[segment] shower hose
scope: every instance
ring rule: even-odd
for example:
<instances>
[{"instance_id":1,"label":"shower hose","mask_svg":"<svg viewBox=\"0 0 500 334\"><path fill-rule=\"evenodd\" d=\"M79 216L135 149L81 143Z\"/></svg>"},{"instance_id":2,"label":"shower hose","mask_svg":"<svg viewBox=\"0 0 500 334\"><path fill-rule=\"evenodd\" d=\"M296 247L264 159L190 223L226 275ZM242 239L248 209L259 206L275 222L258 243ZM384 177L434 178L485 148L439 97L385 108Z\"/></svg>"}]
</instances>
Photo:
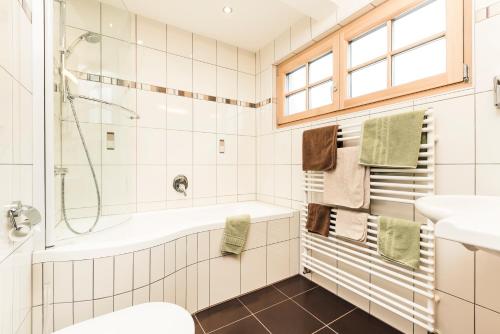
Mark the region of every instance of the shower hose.
<instances>
[{"instance_id":1,"label":"shower hose","mask_svg":"<svg viewBox=\"0 0 500 334\"><path fill-rule=\"evenodd\" d=\"M96 191L97 199L97 214L94 221L92 225L88 230L84 231L78 231L72 227L67 217L66 211L65 198L65 173L62 174L61 187L62 215L65 222L67 226L70 231L76 234L84 234L92 232L99 220L101 215L101 197L96 175L95 171L88 149L85 139L82 132L79 120L74 103L74 97L71 95L68 84L66 81L66 86L67 98L69 102L79 135L93 179Z\"/></svg>"}]
</instances>

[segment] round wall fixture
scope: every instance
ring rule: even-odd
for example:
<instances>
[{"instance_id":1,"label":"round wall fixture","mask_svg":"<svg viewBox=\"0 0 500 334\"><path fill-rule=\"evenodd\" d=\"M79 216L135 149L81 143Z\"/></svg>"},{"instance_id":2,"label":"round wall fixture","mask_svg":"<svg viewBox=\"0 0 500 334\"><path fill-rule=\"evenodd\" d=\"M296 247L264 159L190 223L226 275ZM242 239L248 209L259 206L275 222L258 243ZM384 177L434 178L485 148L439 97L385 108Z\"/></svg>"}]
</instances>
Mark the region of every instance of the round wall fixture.
<instances>
[{"instance_id":1,"label":"round wall fixture","mask_svg":"<svg viewBox=\"0 0 500 334\"><path fill-rule=\"evenodd\" d=\"M224 6L223 9L222 9L225 14L231 14L233 10L232 8L228 6Z\"/></svg>"}]
</instances>

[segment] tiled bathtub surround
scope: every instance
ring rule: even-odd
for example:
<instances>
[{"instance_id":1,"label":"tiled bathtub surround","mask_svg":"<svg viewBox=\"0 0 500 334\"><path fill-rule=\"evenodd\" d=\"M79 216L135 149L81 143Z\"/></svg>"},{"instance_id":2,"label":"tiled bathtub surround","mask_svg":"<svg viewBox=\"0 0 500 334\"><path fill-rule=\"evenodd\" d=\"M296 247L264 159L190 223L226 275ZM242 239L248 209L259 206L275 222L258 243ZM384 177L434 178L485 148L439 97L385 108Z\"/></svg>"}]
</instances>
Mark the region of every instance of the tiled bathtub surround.
<instances>
[{"instance_id":1,"label":"tiled bathtub surround","mask_svg":"<svg viewBox=\"0 0 500 334\"><path fill-rule=\"evenodd\" d=\"M84 320L129 306L151 301L163 301L175 303L186 308L193 313L208 307L276 282L297 274L299 269L299 234L298 212L291 218L260 222L251 224L248 239L244 250L240 256L221 256L219 248L223 230L219 229L189 235L154 247L116 256L75 261L37 263L33 265L33 333L41 333L43 306L47 306L48 318L46 329L50 332ZM42 292L42 286L49 287L46 301Z\"/></svg>"},{"instance_id":2,"label":"tiled bathtub surround","mask_svg":"<svg viewBox=\"0 0 500 334\"><path fill-rule=\"evenodd\" d=\"M417 99L337 117L333 116L319 121L277 129L275 125L275 103L261 108L257 114L257 195L259 200L299 209L303 199L301 161L301 147L302 131L313 127L335 124L349 124L361 120L397 112L433 107L434 111L437 141L436 146L436 193L444 194L500 195L500 156L495 145L499 138L500 114L494 105L493 76L500 74L500 45L496 33L500 28L500 15L494 15L498 1L492 0L476 0L473 4L476 15L473 26L473 80L471 88L455 92ZM440 299L437 309L437 328L444 333L469 334L495 334L500 325L500 289L497 283L500 273L500 257L483 252L474 253L465 249L462 245L444 240L438 240L436 259L436 285ZM257 100L275 97L273 64L294 53L318 38L322 32L338 28L344 18L339 14L333 15L329 24L320 25L312 19L295 24L280 37L257 52ZM412 325L407 321L325 280L313 273L312 279L347 300L405 333L424 333L423 329ZM381 205L375 202L371 209L374 214L387 214L414 220L423 220L421 216L404 204ZM377 278L368 276L344 265L333 264L375 282ZM361 1L357 4L369 6L360 12L376 6L378 2ZM489 7L487 19L481 19L478 13ZM387 286L396 293L402 293L395 286Z\"/></svg>"},{"instance_id":3,"label":"tiled bathtub surround","mask_svg":"<svg viewBox=\"0 0 500 334\"><path fill-rule=\"evenodd\" d=\"M95 96L115 102L137 111L141 118L132 122L116 109L79 101L77 108L93 161L97 168L105 215L255 199L256 190L255 143L255 69L255 54L226 44L141 17L96 1L68 0L66 36L69 42L86 31L102 33L102 42L97 44L81 43L68 61L68 69L88 74L96 74L95 81L81 80L78 87L72 87L74 93ZM94 216L96 209L96 197L71 112L65 107L56 122L59 134L56 141L56 164L69 168L66 191L69 218ZM186 198L172 189L173 178L179 174L187 175L189 182ZM115 84L100 83L101 78L116 78L140 84L142 89L121 87ZM106 149L106 138L109 131L115 134L115 150ZM60 196L60 178L56 178L56 196ZM223 139L226 153L219 153L219 143ZM150 90L154 86L163 88L167 94ZM200 95L218 98L201 99ZM57 206L61 198L56 198Z\"/></svg>"},{"instance_id":4,"label":"tiled bathtub surround","mask_svg":"<svg viewBox=\"0 0 500 334\"><path fill-rule=\"evenodd\" d=\"M31 263L33 247L33 236L22 242L13 242L8 239L3 207L16 200L29 204L33 204L33 145L32 141L33 119L32 52L31 1L6 0L0 2L0 44L2 48L0 55L0 208L2 212L0 235L0 334L29 333L31 328Z\"/></svg>"}]
</instances>

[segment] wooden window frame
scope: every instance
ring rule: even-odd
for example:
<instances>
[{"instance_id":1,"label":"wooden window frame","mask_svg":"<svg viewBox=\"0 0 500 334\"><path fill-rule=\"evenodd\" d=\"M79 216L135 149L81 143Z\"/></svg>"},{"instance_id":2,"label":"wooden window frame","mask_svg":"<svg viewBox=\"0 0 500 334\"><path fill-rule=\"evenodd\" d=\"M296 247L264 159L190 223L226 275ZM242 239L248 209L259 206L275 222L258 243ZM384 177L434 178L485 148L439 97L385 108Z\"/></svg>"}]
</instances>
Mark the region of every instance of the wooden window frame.
<instances>
[{"instance_id":1,"label":"wooden window frame","mask_svg":"<svg viewBox=\"0 0 500 334\"><path fill-rule=\"evenodd\" d=\"M333 114L339 115L419 97L431 95L459 88L470 87L470 83L465 80L464 64L468 65L469 79L471 75L472 41L471 33L472 29L472 0L446 0L446 31L426 38L396 50L392 50L392 22L403 14L417 8L429 0L389 0L382 4L294 56L278 65L277 72L277 122L279 127L326 117ZM328 51L332 50L333 58L333 75L334 91L332 104L291 115L286 115L285 104L286 100L285 87L286 75L301 66L310 62ZM443 37L446 37L446 72L407 83L392 86L393 69L392 62L393 56ZM387 53L350 69L348 62L349 42L384 24L387 25L388 42ZM348 96L349 92L349 72L385 59L387 63L387 88L379 91L352 98Z\"/></svg>"}]
</instances>

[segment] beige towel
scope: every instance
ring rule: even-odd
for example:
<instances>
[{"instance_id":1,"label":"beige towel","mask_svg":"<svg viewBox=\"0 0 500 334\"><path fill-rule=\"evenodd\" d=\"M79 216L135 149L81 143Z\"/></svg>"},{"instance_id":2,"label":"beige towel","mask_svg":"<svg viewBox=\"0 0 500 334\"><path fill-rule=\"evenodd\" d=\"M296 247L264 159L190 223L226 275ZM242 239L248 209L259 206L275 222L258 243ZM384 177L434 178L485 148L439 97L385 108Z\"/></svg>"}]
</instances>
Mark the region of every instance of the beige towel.
<instances>
[{"instance_id":1,"label":"beige towel","mask_svg":"<svg viewBox=\"0 0 500 334\"><path fill-rule=\"evenodd\" d=\"M361 242L366 242L367 232L367 227L368 213L344 209L337 209L336 221L335 226L335 230L338 236Z\"/></svg>"},{"instance_id":2,"label":"beige towel","mask_svg":"<svg viewBox=\"0 0 500 334\"><path fill-rule=\"evenodd\" d=\"M359 156L360 148L357 146L352 147L339 148L337 151L337 159L336 168L331 171L325 172L323 201L328 204L357 209L358 208L369 209L370 203L370 168L359 164Z\"/></svg>"}]
</instances>

